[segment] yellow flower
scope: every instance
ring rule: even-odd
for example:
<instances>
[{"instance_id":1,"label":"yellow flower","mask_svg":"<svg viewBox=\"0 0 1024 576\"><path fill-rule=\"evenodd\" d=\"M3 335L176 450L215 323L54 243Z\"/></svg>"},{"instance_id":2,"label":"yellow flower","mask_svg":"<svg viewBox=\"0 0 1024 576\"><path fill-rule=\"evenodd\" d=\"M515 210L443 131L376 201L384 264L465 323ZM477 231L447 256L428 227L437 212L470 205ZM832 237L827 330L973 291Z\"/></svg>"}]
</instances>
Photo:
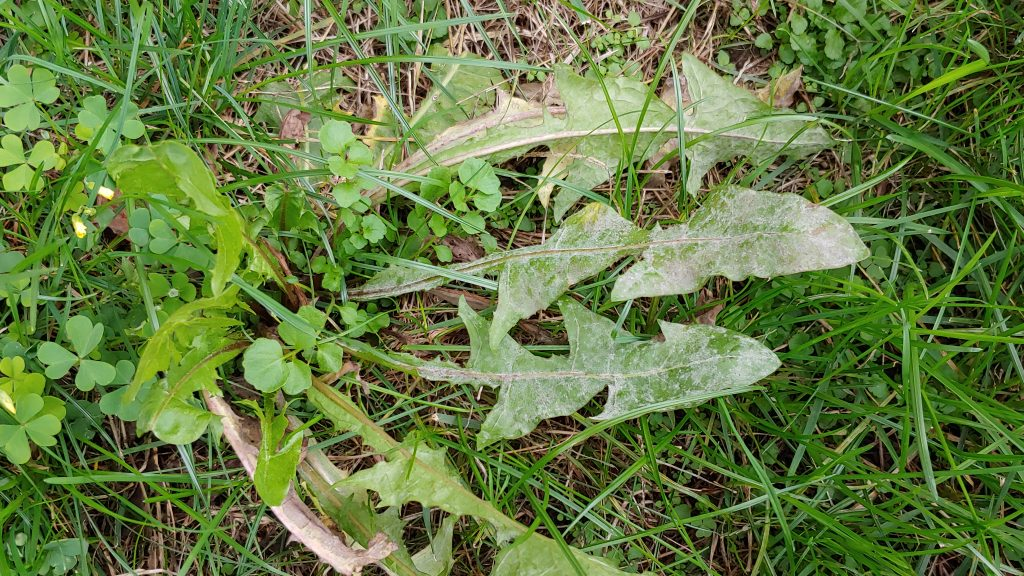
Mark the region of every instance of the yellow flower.
<instances>
[{"instance_id":1,"label":"yellow flower","mask_svg":"<svg viewBox=\"0 0 1024 576\"><path fill-rule=\"evenodd\" d=\"M71 216L72 225L74 229L75 233L78 238L84 238L86 235L88 230L85 224L80 215L76 214Z\"/></svg>"},{"instance_id":2,"label":"yellow flower","mask_svg":"<svg viewBox=\"0 0 1024 576\"><path fill-rule=\"evenodd\" d=\"M100 186L98 191L98 195L104 198L109 201L113 199L115 193L114 190L104 186Z\"/></svg>"},{"instance_id":3,"label":"yellow flower","mask_svg":"<svg viewBox=\"0 0 1024 576\"><path fill-rule=\"evenodd\" d=\"M16 414L16 409L13 400L9 394L3 390L0 390L0 405L7 411L12 414Z\"/></svg>"}]
</instances>

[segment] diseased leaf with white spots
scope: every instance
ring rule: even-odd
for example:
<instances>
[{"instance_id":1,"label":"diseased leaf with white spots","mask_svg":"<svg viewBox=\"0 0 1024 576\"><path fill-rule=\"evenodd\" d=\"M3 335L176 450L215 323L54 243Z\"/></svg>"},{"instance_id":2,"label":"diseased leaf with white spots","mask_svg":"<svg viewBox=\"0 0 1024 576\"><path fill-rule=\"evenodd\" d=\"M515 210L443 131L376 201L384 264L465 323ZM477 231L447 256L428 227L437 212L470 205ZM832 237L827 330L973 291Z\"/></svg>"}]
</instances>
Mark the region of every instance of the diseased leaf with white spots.
<instances>
[{"instance_id":1,"label":"diseased leaf with white spots","mask_svg":"<svg viewBox=\"0 0 1024 576\"><path fill-rule=\"evenodd\" d=\"M684 111L681 121L672 107L652 95L645 84L625 77L603 79L603 83L577 75L566 67L556 66L554 76L560 103L553 101L535 102L512 97L500 98L495 110L452 126L432 139L426 150L417 151L396 168L415 177L424 175L437 166L455 166L475 157L496 164L538 149L545 159L537 193L545 206L555 186L562 187L554 206L556 222L584 192L612 178L625 163L636 163L652 157L663 144L683 130L686 156L690 161L686 189L696 195L707 172L717 163L744 156L761 163L781 155L796 159L829 148L834 142L813 118L773 109L748 91L719 76L693 56L684 55L682 66L692 104ZM378 200L386 194L384 188L376 188L368 195ZM400 187L413 181L408 178L394 181Z\"/></svg>"},{"instance_id":2,"label":"diseased leaf with white spots","mask_svg":"<svg viewBox=\"0 0 1024 576\"><path fill-rule=\"evenodd\" d=\"M612 291L612 300L623 300L647 296L690 293L696 290L710 277L722 275L736 282L751 276L766 278L814 270L831 269L849 265L868 257L868 250L848 222L840 216L797 195L765 192L731 187L719 190L695 213L688 223L653 231L641 260L619 277Z\"/></svg>"},{"instance_id":3,"label":"diseased leaf with white spots","mask_svg":"<svg viewBox=\"0 0 1024 576\"><path fill-rule=\"evenodd\" d=\"M673 135L676 112L649 94L649 90L643 83L624 77L604 79L604 88L597 80L581 77L566 66L555 66L555 81L564 105L551 105L509 97L500 100L495 110L453 126L434 137L426 149L412 155L398 167L398 171L423 176L437 165L456 166L471 158L478 158L495 165L536 148L547 147L543 155L551 160L544 165L560 180L571 188L589 190L612 177L623 158L623 151L630 151L627 161L641 161L657 151L658 147ZM384 189L371 191L371 197L381 197Z\"/></svg>"},{"instance_id":4,"label":"diseased leaf with white spots","mask_svg":"<svg viewBox=\"0 0 1024 576\"><path fill-rule=\"evenodd\" d=\"M469 263L454 264L446 269L456 274L498 274L500 298L491 330L491 338L495 340L519 321L547 307L576 282L598 273L625 255L639 252L648 233L637 228L606 205L593 203L566 220L561 228L544 244L494 254ZM361 287L349 291L350 299L367 300L434 288L444 283L448 277L434 270L393 266L373 277Z\"/></svg>"},{"instance_id":5,"label":"diseased leaf with white spots","mask_svg":"<svg viewBox=\"0 0 1024 576\"><path fill-rule=\"evenodd\" d=\"M462 300L460 304L460 314L470 334L472 355L464 368L430 363L417 368L423 378L499 388L499 400L483 424L478 442L483 446L504 438L515 438L531 432L542 419L573 414L603 389L608 388L608 401L598 419L609 419L643 411L697 404L710 398L742 390L776 370L780 363L771 351L755 340L723 328L701 325L683 325L661 322L664 341L618 343L614 337L615 324L568 299L560 303L569 340L570 355L544 358L533 355L507 335L497 342L490 342L488 324Z\"/></svg>"},{"instance_id":6,"label":"diseased leaf with white spots","mask_svg":"<svg viewBox=\"0 0 1024 576\"><path fill-rule=\"evenodd\" d=\"M620 277L611 295L617 300L664 294L685 294L697 290L705 280L719 274L738 281L750 276L769 277L849 265L867 257L867 250L849 223L838 215L799 196L727 187L715 193L693 215L690 222L650 232L638 229L607 206L595 202L566 220L562 227L544 244L491 254L474 262L455 264L441 270L392 266L349 294L355 300L366 300L435 288L450 279L498 273L499 298L489 336L494 343L520 320L546 308L574 284L598 273L627 255L644 254L644 258Z\"/></svg>"},{"instance_id":7,"label":"diseased leaf with white spots","mask_svg":"<svg viewBox=\"0 0 1024 576\"><path fill-rule=\"evenodd\" d=\"M748 157L757 162L770 160L780 155L799 158L830 148L833 142L830 136L807 116L779 113L752 93L735 85L729 80L718 75L692 55L683 55L682 67L692 105L684 114L686 137L685 154L689 161L686 188L689 193L696 195L707 172L719 162L728 161L738 157Z\"/></svg>"},{"instance_id":8,"label":"diseased leaf with white spots","mask_svg":"<svg viewBox=\"0 0 1024 576\"><path fill-rule=\"evenodd\" d=\"M499 277L499 300L489 332L492 341L496 341L520 320L546 308L576 283L600 272L624 256L636 251L636 246L642 243L648 234L621 217L611 207L598 203L593 203L568 219L562 227L544 244L518 250L515 258L508 259L501 267Z\"/></svg>"}]
</instances>

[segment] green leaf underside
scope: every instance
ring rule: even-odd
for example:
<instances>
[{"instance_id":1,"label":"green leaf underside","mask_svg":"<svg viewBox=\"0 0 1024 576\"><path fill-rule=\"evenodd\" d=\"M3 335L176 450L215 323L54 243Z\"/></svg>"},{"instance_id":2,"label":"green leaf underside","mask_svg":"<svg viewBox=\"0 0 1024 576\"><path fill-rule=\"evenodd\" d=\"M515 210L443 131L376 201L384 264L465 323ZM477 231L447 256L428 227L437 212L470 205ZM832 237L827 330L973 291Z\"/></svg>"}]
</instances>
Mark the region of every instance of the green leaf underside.
<instances>
[{"instance_id":1,"label":"green leaf underside","mask_svg":"<svg viewBox=\"0 0 1024 576\"><path fill-rule=\"evenodd\" d=\"M719 190L685 223L653 231L642 231L603 204L594 203L567 219L560 229L544 244L493 254L474 262L455 264L444 269L461 275L499 274L499 300L490 335L494 342L519 320L547 307L574 284L599 273L624 256L643 254L643 258L617 280L611 296L616 300L663 294L684 294L694 292L709 278L720 274L737 281L750 276L769 277L848 265L867 257L867 250L852 227L842 217L797 195L762 192L728 186ZM415 268L391 266L348 294L355 300L367 300L434 288L449 280L443 273Z\"/></svg>"},{"instance_id":2,"label":"green leaf underside","mask_svg":"<svg viewBox=\"0 0 1024 576\"><path fill-rule=\"evenodd\" d=\"M244 229L242 219L233 208L228 198L217 191L213 175L202 160L189 147L177 142L168 141L148 146L124 146L116 150L105 165L123 193L132 197L147 198L153 194L162 194L179 201L190 199L196 208L207 216L213 226L217 249L211 275L211 287L216 295L222 292L231 276L239 266L244 245Z\"/></svg>"},{"instance_id":3,"label":"green leaf underside","mask_svg":"<svg viewBox=\"0 0 1024 576\"><path fill-rule=\"evenodd\" d=\"M348 399L321 384L309 390L309 399L341 428L359 434L365 442L383 452L387 460L369 469L360 471L333 485L341 494L351 494L353 490L371 490L379 494L382 506L397 506L414 500L426 507L436 507L457 517L467 515L489 524L495 529L497 542L505 546L494 569L507 570L496 574L528 576L575 574L574 564L557 543L504 515L490 503L477 497L467 489L449 466L443 449L433 449L412 440L399 444L363 414ZM569 548L576 562L587 574L622 576L626 573L613 568L603 560L586 554L574 548ZM536 555L536 562L527 564L520 559L524 555ZM499 563L508 561L508 568L503 568ZM518 572L508 572L514 568L523 568ZM523 545L527 549L516 552Z\"/></svg>"},{"instance_id":4,"label":"green leaf underside","mask_svg":"<svg viewBox=\"0 0 1024 576\"><path fill-rule=\"evenodd\" d=\"M417 370L423 378L500 388L498 402L484 421L478 440L481 447L504 438L516 438L531 432L542 419L569 415L577 411L603 389L608 388L608 398L604 410L596 419L611 419L669 403L672 408L694 404L753 384L778 368L780 362L771 351L755 340L720 327L661 323L664 341L621 344L614 339L615 323L568 299L559 302L569 339L569 355L544 358L533 355L506 334L497 343L489 340L489 324L462 300L459 312L470 334L471 356L464 369L428 363Z\"/></svg>"}]
</instances>

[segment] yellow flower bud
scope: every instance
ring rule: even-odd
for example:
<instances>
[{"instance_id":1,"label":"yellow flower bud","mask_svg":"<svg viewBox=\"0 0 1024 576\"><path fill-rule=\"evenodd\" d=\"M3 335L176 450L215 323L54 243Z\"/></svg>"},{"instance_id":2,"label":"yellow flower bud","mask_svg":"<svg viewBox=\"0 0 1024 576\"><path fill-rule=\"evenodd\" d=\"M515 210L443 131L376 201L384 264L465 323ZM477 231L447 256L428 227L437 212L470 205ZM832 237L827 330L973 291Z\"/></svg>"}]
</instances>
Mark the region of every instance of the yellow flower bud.
<instances>
[{"instance_id":1,"label":"yellow flower bud","mask_svg":"<svg viewBox=\"0 0 1024 576\"><path fill-rule=\"evenodd\" d=\"M74 214L71 218L72 223L75 233L78 238L84 238L86 235L88 230L85 224L80 215Z\"/></svg>"},{"instance_id":2,"label":"yellow flower bud","mask_svg":"<svg viewBox=\"0 0 1024 576\"><path fill-rule=\"evenodd\" d=\"M114 190L104 186L100 186L98 191L98 195L104 198L109 201L113 199L115 193Z\"/></svg>"},{"instance_id":3,"label":"yellow flower bud","mask_svg":"<svg viewBox=\"0 0 1024 576\"><path fill-rule=\"evenodd\" d=\"M6 392L0 389L0 404L5 410L11 414L16 414L16 410L15 405L11 396Z\"/></svg>"}]
</instances>

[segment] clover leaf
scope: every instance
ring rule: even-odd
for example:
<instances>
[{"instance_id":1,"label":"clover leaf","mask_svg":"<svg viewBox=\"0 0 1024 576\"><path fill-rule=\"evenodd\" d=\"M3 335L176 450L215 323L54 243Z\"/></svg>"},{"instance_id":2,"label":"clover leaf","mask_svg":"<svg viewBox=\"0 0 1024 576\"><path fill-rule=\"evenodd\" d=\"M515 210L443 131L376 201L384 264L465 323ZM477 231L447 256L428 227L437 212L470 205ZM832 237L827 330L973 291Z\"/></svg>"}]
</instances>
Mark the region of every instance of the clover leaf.
<instances>
[{"instance_id":1,"label":"clover leaf","mask_svg":"<svg viewBox=\"0 0 1024 576\"><path fill-rule=\"evenodd\" d=\"M108 111L106 101L103 96L97 95L84 99L82 108L78 114L78 123L75 128L75 136L91 144L95 144L96 148L104 152L111 150L118 143L117 132L120 114L120 110L116 108L112 111ZM139 109L134 103L124 102L124 122L121 127L120 136L132 140L139 138L145 133L145 126L138 118ZM115 116L108 123L108 119L111 115Z\"/></svg>"},{"instance_id":2,"label":"clover leaf","mask_svg":"<svg viewBox=\"0 0 1024 576\"><path fill-rule=\"evenodd\" d=\"M148 284L152 297L156 300L161 300L160 307L160 312L170 314L186 303L194 301L198 294L198 290L186 273L176 272L169 277L162 273L149 273L148 278Z\"/></svg>"},{"instance_id":3,"label":"clover leaf","mask_svg":"<svg viewBox=\"0 0 1024 576\"><path fill-rule=\"evenodd\" d=\"M145 403L155 379L148 380L136 395L134 402L124 402L125 396L128 391L135 372L135 365L127 360L119 360L115 366L116 376L111 384L120 386L110 390L101 397L99 404L100 410L107 415L113 415L124 421L137 421L142 407Z\"/></svg>"},{"instance_id":4,"label":"clover leaf","mask_svg":"<svg viewBox=\"0 0 1024 576\"><path fill-rule=\"evenodd\" d=\"M26 158L24 144L19 136L12 134L7 134L0 141L0 168L11 168L3 174L2 182L5 190L10 191L27 190L36 191L42 188L43 178L35 179L36 171L40 169L45 170L64 167L64 160L49 140L39 140Z\"/></svg>"},{"instance_id":5,"label":"clover leaf","mask_svg":"<svg viewBox=\"0 0 1024 576\"><path fill-rule=\"evenodd\" d=\"M45 375L52 380L64 377L77 363L78 369L75 380L76 387L84 391L92 390L96 385L105 386L113 382L117 372L114 366L106 362L89 359L88 356L102 343L104 326L100 323L94 324L86 316L78 315L69 319L64 327L65 339L70 342L73 352L54 342L45 342L40 345L37 355L38 360L46 366Z\"/></svg>"},{"instance_id":6,"label":"clover leaf","mask_svg":"<svg viewBox=\"0 0 1024 576\"><path fill-rule=\"evenodd\" d=\"M19 294L23 300L30 293L24 289L29 286L31 279L26 272L16 273L11 272L26 258L21 252L11 251L0 251L0 299L5 299L9 301L18 299Z\"/></svg>"},{"instance_id":7,"label":"clover leaf","mask_svg":"<svg viewBox=\"0 0 1024 576\"><path fill-rule=\"evenodd\" d=\"M7 389L8 392L19 389L36 393L41 394L45 380L42 375L38 374L25 372L25 359L19 356L0 358L0 389Z\"/></svg>"},{"instance_id":8,"label":"clover leaf","mask_svg":"<svg viewBox=\"0 0 1024 576\"><path fill-rule=\"evenodd\" d=\"M3 122L10 130L17 132L36 130L40 125L40 114L37 104L52 104L59 96L59 91L56 87L55 77L49 70L42 68L30 70L23 66L16 64L9 68L7 78L0 87L0 108L11 108L4 113Z\"/></svg>"},{"instance_id":9,"label":"clover leaf","mask_svg":"<svg viewBox=\"0 0 1024 576\"><path fill-rule=\"evenodd\" d=\"M81 538L69 538L49 542L44 545L41 551L45 553L45 564L40 570L40 574L49 573L55 575L64 575L71 571L88 554L88 541Z\"/></svg>"},{"instance_id":10,"label":"clover leaf","mask_svg":"<svg viewBox=\"0 0 1024 576\"><path fill-rule=\"evenodd\" d=\"M25 372L25 360L19 356L0 358L0 407L11 413L15 413L15 402L26 394L33 394L42 395L45 383L45 379L42 374Z\"/></svg>"},{"instance_id":11,"label":"clover leaf","mask_svg":"<svg viewBox=\"0 0 1024 576\"><path fill-rule=\"evenodd\" d=\"M155 219L150 221L147 230L150 237L148 245L149 250L156 254L163 254L167 252L177 245L178 240L172 228L168 225L166 221L161 219Z\"/></svg>"},{"instance_id":12,"label":"clover leaf","mask_svg":"<svg viewBox=\"0 0 1024 576\"><path fill-rule=\"evenodd\" d=\"M178 245L178 238L174 230L165 220L155 216L151 211L145 208L139 208L134 210L128 218L129 226L128 236L131 241L138 246L147 248L151 252L155 254L165 254Z\"/></svg>"},{"instance_id":13,"label":"clover leaf","mask_svg":"<svg viewBox=\"0 0 1024 576\"><path fill-rule=\"evenodd\" d=\"M0 424L0 448L11 462L19 465L27 462L31 455L29 440L40 446L52 446L56 444L55 436L59 433L64 410L63 403L53 397L44 398L38 394L30 393L22 396L16 401L13 416L14 424Z\"/></svg>"}]
</instances>

